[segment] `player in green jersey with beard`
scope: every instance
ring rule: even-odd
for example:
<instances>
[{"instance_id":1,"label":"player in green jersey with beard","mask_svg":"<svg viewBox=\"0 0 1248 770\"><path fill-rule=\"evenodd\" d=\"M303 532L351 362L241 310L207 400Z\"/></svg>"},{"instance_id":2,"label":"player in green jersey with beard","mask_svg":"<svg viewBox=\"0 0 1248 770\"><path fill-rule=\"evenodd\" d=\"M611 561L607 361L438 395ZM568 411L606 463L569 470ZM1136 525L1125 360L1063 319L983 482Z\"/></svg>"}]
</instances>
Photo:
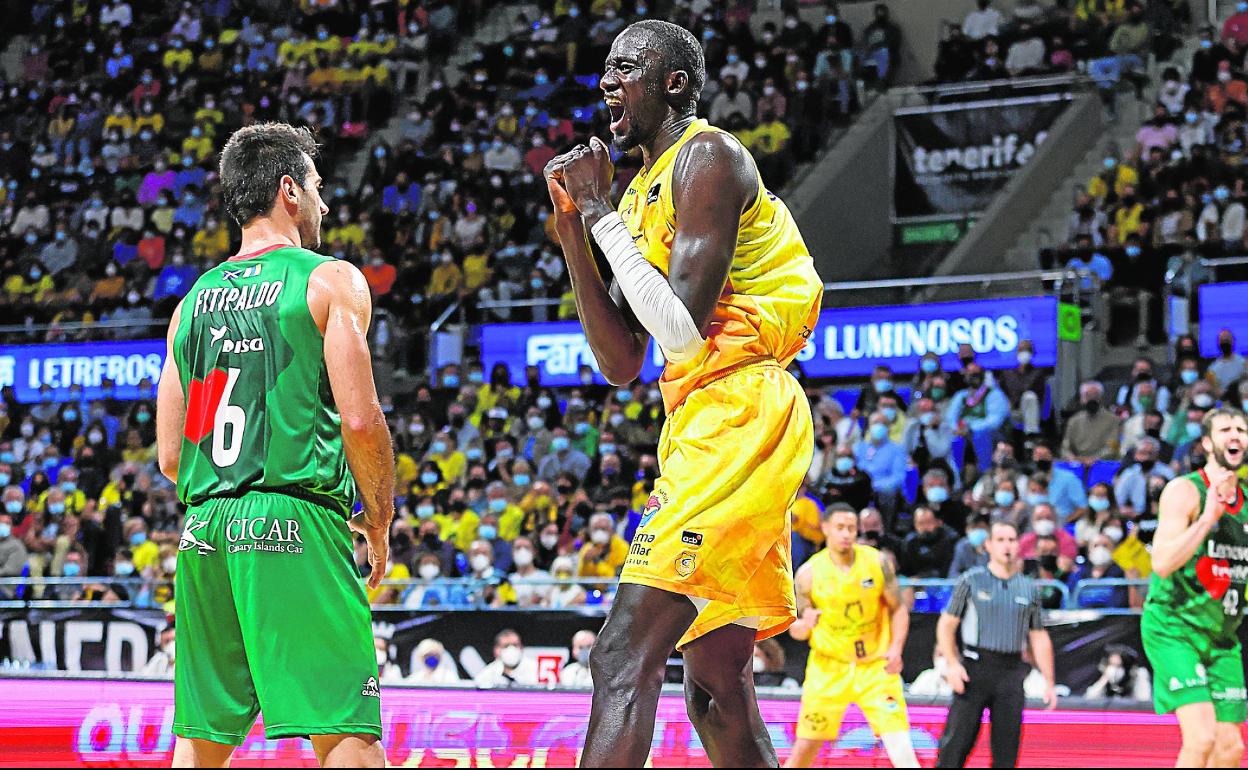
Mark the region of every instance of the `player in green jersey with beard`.
<instances>
[{"instance_id":1,"label":"player in green jersey with beard","mask_svg":"<svg viewBox=\"0 0 1248 770\"><path fill-rule=\"evenodd\" d=\"M1207 462L1200 470L1169 482L1161 497L1159 525L1153 541L1152 564L1154 572L1141 623L1142 640L1154 671L1154 696L1157 713L1176 713L1182 733L1182 748L1176 765L1183 767L1238 767L1244 750L1240 726L1245 720L1247 699L1241 649L1237 633L1245 607L1248 578L1248 509L1244 508L1245 492L1237 474L1248 446L1248 421L1238 409L1220 408L1207 413L1202 423L1201 446Z\"/></svg>"},{"instance_id":2,"label":"player in green jersey with beard","mask_svg":"<svg viewBox=\"0 0 1248 770\"><path fill-rule=\"evenodd\" d=\"M366 336L372 310L369 288L356 267L318 254L320 220L328 209L320 199L315 143L307 130L274 123L249 126L233 134L221 153L220 174L226 208L243 229L240 252L200 277L172 316L158 398L158 462L187 507L176 575L179 657L175 673L174 766L224 766L262 710L267 738L309 736L322 766L383 766L378 677L367 599L353 556L353 530L367 538L372 572L367 585L376 587L386 570L394 484L391 439L375 390ZM352 518L358 488L363 510Z\"/></svg>"}]
</instances>

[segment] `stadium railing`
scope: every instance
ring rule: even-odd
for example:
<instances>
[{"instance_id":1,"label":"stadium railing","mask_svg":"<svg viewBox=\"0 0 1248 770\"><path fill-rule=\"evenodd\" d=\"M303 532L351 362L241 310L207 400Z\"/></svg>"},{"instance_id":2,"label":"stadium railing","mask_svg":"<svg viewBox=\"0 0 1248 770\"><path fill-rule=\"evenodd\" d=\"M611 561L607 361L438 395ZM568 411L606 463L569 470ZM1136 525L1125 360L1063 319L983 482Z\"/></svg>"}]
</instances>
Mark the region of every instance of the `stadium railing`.
<instances>
[{"instance_id":1,"label":"stadium railing","mask_svg":"<svg viewBox=\"0 0 1248 770\"><path fill-rule=\"evenodd\" d=\"M1111 591L1117 588L1137 588L1146 594L1151 581L1147 579L1109 578L1087 579L1079 581L1063 606L1067 609L1091 609L1108 614L1133 614L1138 613L1139 609L1098 606L1086 607L1081 602L1093 591L1100 592Z\"/></svg>"},{"instance_id":2,"label":"stadium railing","mask_svg":"<svg viewBox=\"0 0 1248 770\"><path fill-rule=\"evenodd\" d=\"M136 599L115 602L54 599L43 598L50 587L123 586L136 597L163 586L173 586L172 579L153 580L135 577L22 577L0 578L0 609L26 608L109 607L136 607L153 605L136 603ZM616 578L533 579L512 582L501 577L487 580L471 578L442 578L427 582L416 578L383 579L380 586L410 589L423 587L446 590L461 589L469 600L478 592L506 584L523 589L582 587L587 593L587 602L568 609L592 611L596 608L605 612L620 581ZM954 579L919 579L901 577L898 582L903 589L913 589L916 599L914 612L940 612L958 581ZM1075 609L1078 588L1073 596L1067 584L1053 580L1038 580L1036 585L1057 590L1062 598L1061 609ZM492 607L474 600L459 606L440 606L446 610L472 610L526 611L551 607ZM1090 586L1147 585L1147 581L1106 580L1082 581ZM374 605L375 609L402 609L401 602Z\"/></svg>"}]
</instances>

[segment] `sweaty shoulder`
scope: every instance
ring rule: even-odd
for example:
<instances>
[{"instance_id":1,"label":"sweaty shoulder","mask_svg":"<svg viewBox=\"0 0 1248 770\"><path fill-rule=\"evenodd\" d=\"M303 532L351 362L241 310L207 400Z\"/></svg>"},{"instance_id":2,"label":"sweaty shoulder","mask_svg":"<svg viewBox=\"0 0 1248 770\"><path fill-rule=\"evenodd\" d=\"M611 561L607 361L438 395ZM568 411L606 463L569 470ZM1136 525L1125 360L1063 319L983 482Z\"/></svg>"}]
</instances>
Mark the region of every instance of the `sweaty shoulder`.
<instances>
[{"instance_id":1,"label":"sweaty shoulder","mask_svg":"<svg viewBox=\"0 0 1248 770\"><path fill-rule=\"evenodd\" d=\"M754 162L748 152L733 135L719 131L704 131L689 139L679 150L673 168L674 183L673 188L674 202L679 209L683 195L704 196L712 192L722 199L738 202L742 211L752 204L758 192L757 177Z\"/></svg>"},{"instance_id":2,"label":"sweaty shoulder","mask_svg":"<svg viewBox=\"0 0 1248 770\"><path fill-rule=\"evenodd\" d=\"M314 268L308 279L307 300L309 309L319 329L325 331L331 305L336 303L351 306L360 306L367 315L370 311L371 297L367 282L359 269L347 261L324 257L313 252L307 252L325 260Z\"/></svg>"}]
</instances>

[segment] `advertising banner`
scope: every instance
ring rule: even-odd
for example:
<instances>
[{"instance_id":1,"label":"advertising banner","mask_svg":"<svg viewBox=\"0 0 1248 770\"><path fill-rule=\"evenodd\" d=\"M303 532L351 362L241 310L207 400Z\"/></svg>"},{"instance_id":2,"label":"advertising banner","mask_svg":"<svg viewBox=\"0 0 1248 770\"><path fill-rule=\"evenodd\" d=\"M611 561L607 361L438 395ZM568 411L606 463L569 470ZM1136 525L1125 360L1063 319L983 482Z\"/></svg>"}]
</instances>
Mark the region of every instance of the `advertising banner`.
<instances>
[{"instance_id":1,"label":"advertising banner","mask_svg":"<svg viewBox=\"0 0 1248 770\"><path fill-rule=\"evenodd\" d=\"M383 687L381 691L383 742L388 766L437 767L576 767L588 720L589 692L521 692ZM0 767L72 766L169 766L172 758L173 684L163 682L80 680L0 679ZM1175 719L1142 712L1062 710L1052 712L1025 711L1020 761L1022 767L1171 766L1181 743ZM654 767L709 767L703 746L687 718L683 698L673 693L660 699L650 759ZM849 709L838 739L826 744L817 766L887 766L887 755L856 708ZM233 766L316 766L310 742L302 739L266 740L259 721L234 755ZM760 699L760 709L781 762L792 748L799 705L797 699ZM946 717L944 706L910 705L911 738L924 765L931 766ZM983 729L967 766L985 766L990 762L989 729Z\"/></svg>"},{"instance_id":2,"label":"advertising banner","mask_svg":"<svg viewBox=\"0 0 1248 770\"><path fill-rule=\"evenodd\" d=\"M92 400L105 397L104 382L110 380L115 388L111 397L124 400L154 398L166 351L166 341L162 339L128 341L0 346L0 387L12 386L19 402L30 403L40 400L40 387L49 385L54 402L72 399L71 386L81 386L83 399ZM144 380L150 381L151 389L147 388Z\"/></svg>"},{"instance_id":3,"label":"advertising banner","mask_svg":"<svg viewBox=\"0 0 1248 770\"><path fill-rule=\"evenodd\" d=\"M897 220L972 214L986 210L997 193L1006 186L1016 172L1029 162L1071 99L1070 94L1054 94L1036 97L899 109L894 115L895 139L894 213Z\"/></svg>"},{"instance_id":4,"label":"advertising banner","mask_svg":"<svg viewBox=\"0 0 1248 770\"><path fill-rule=\"evenodd\" d=\"M1242 355L1248 353L1248 281L1200 285L1198 289L1199 341L1201 356L1212 359L1221 355L1218 345L1218 336L1221 330L1228 329L1234 334L1236 351Z\"/></svg>"},{"instance_id":5,"label":"advertising banner","mask_svg":"<svg viewBox=\"0 0 1248 770\"><path fill-rule=\"evenodd\" d=\"M968 343L977 352L977 360L987 369L1015 367L1018 342L1031 339L1035 349L1034 364L1043 368L1056 365L1058 348L1057 301L1054 297L1021 297L1016 298L905 305L824 309L804 351L796 359L805 375L812 377L867 377L877 364L889 365L897 374L910 374L918 370L920 358L930 351L942 357L946 370L958 369L957 346ZM580 385L579 368L585 364L594 371L595 383L605 383L579 321L482 325L480 342L481 358L488 368L499 361L508 364L514 382L523 383L525 366L538 366L543 385L554 387ZM664 362L661 352L652 340L640 378L648 383L659 378Z\"/></svg>"}]
</instances>

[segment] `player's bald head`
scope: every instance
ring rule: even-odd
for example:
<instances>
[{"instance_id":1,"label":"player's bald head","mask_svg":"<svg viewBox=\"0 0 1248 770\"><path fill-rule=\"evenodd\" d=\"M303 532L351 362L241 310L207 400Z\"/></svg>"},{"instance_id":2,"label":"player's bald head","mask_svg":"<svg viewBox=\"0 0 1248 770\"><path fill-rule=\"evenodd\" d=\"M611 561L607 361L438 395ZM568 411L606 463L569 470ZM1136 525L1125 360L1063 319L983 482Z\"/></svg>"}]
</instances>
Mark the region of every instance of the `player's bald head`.
<instances>
[{"instance_id":1,"label":"player's bald head","mask_svg":"<svg viewBox=\"0 0 1248 770\"><path fill-rule=\"evenodd\" d=\"M665 87L668 74L684 72L687 78L687 84L677 97L669 92L663 95L677 112L684 114L693 114L706 79L706 68L704 55L698 40L685 28L664 20L647 19L630 25L618 35L612 46L612 52L639 58L644 51L649 51L656 56L662 70L659 74L660 88Z\"/></svg>"}]
</instances>

